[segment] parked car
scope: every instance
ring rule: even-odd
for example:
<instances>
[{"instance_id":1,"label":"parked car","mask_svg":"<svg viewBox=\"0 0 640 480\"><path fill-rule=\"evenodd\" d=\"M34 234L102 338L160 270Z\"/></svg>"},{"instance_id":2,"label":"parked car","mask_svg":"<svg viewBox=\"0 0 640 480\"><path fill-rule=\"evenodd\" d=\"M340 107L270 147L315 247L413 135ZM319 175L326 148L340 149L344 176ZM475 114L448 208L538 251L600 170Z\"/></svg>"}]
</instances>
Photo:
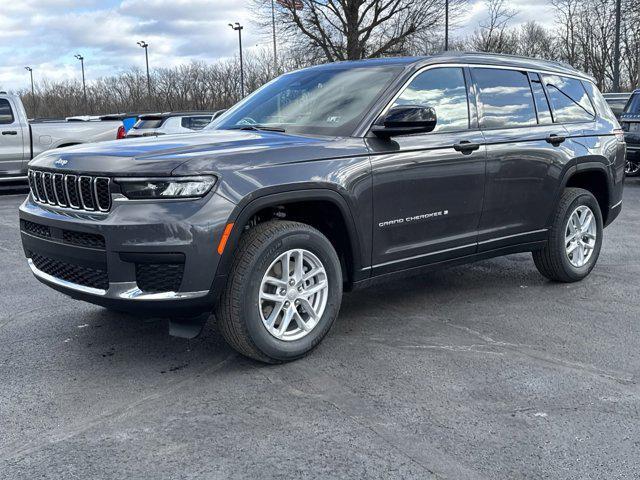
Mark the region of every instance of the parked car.
<instances>
[{"instance_id":1,"label":"parked car","mask_svg":"<svg viewBox=\"0 0 640 480\"><path fill-rule=\"evenodd\" d=\"M626 148L622 130L592 78L563 64L488 54L445 54L426 58L390 58L338 63L305 69L283 75L243 100L198 134L87 145L41 155L29 165L31 193L20 208L22 242L29 266L40 281L74 298L119 310L146 311L170 317L174 335L195 336L212 309L223 337L240 353L268 363L299 359L320 343L337 317L343 292L380 280L517 252L531 252L540 274L558 283L584 280L596 265L603 241L603 231L621 212Z\"/></svg>"},{"instance_id":2,"label":"parked car","mask_svg":"<svg viewBox=\"0 0 640 480\"><path fill-rule=\"evenodd\" d=\"M225 110L220 110L209 112L174 112L147 114L140 115L137 121L129 131L126 136L128 138L134 137L155 136L170 134L192 133L195 131L201 130L211 123L211 121L218 117Z\"/></svg>"},{"instance_id":3,"label":"parked car","mask_svg":"<svg viewBox=\"0 0 640 480\"><path fill-rule=\"evenodd\" d=\"M626 175L630 177L640 176L640 89L633 92L625 108L620 120L623 129L625 133L625 138L627 145L627 152Z\"/></svg>"},{"instance_id":4,"label":"parked car","mask_svg":"<svg viewBox=\"0 0 640 480\"><path fill-rule=\"evenodd\" d=\"M611 108L616 117L616 118L620 119L626 105L632 93L605 93L603 95L605 99Z\"/></svg>"},{"instance_id":5,"label":"parked car","mask_svg":"<svg viewBox=\"0 0 640 480\"><path fill-rule=\"evenodd\" d=\"M46 150L91 142L95 142L115 139L124 135L121 121L92 121L40 120L28 121L24 107L19 96L0 92L0 186L5 183L27 180L27 164L33 157Z\"/></svg>"}]
</instances>

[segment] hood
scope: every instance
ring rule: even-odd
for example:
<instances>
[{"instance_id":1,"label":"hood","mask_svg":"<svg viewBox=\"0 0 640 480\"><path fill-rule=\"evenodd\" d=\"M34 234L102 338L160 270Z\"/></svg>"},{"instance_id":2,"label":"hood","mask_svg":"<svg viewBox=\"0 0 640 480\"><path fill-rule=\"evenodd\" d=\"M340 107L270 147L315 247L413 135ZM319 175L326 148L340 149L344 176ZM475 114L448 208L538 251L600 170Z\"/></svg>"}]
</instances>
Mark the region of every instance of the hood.
<instances>
[{"instance_id":1,"label":"hood","mask_svg":"<svg viewBox=\"0 0 640 480\"><path fill-rule=\"evenodd\" d=\"M294 162L333 157L351 153L354 148L353 143L334 138L304 136L265 131L210 130L191 134L170 135L158 137L135 138L74 146L45 152L30 162L30 167L93 175L120 176L157 176L169 175L179 169L175 174L212 173L228 169L239 169L261 164Z\"/></svg>"}]
</instances>

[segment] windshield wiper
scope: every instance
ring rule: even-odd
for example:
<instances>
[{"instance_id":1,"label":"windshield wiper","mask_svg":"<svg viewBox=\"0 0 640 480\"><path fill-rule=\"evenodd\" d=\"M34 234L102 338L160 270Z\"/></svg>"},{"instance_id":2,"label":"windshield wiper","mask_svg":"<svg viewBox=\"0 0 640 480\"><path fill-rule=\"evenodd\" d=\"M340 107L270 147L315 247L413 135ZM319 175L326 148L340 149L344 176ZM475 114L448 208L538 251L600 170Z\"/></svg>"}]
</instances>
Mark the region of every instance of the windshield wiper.
<instances>
[{"instance_id":1,"label":"windshield wiper","mask_svg":"<svg viewBox=\"0 0 640 480\"><path fill-rule=\"evenodd\" d=\"M284 133L286 129L279 127L275 127L264 125L246 125L242 126L236 126L231 129L248 130L265 131L280 132Z\"/></svg>"}]
</instances>

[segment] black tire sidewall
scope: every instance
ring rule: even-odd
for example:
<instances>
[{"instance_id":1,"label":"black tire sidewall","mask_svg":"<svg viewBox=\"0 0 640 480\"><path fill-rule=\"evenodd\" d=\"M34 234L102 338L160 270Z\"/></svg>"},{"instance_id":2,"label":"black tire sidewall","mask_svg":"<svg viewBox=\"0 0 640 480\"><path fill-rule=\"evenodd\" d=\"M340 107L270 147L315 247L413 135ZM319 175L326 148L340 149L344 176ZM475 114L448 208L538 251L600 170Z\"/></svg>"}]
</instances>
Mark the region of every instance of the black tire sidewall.
<instances>
[{"instance_id":1,"label":"black tire sidewall","mask_svg":"<svg viewBox=\"0 0 640 480\"><path fill-rule=\"evenodd\" d=\"M588 276L595 266L598 260L602 245L603 237L603 223L602 214L598 203L593 195L585 191L575 198L569 205L562 217L562 221L558 228L558 236L555 247L558 251L563 268L568 276L574 280L580 280ZM594 215L596 222L597 233L596 243L591 258L584 266L579 268L572 265L566 252L565 234L567 225L570 217L576 209L581 206L586 206L590 208Z\"/></svg>"},{"instance_id":2,"label":"black tire sidewall","mask_svg":"<svg viewBox=\"0 0 640 480\"><path fill-rule=\"evenodd\" d=\"M342 274L340 262L330 242L322 235L311 230L301 229L297 231L288 231L266 243L254 258L251 265L251 271L246 283L242 289L243 293L240 306L240 313L250 338L258 350L273 359L281 361L292 360L302 356L318 345L331 328L340 308L342 293ZM293 341L283 341L272 336L263 325L259 312L259 291L262 279L268 268L277 257L288 250L300 248L310 251L318 257L324 266L329 284L327 304L321 319L312 331L303 338Z\"/></svg>"}]
</instances>

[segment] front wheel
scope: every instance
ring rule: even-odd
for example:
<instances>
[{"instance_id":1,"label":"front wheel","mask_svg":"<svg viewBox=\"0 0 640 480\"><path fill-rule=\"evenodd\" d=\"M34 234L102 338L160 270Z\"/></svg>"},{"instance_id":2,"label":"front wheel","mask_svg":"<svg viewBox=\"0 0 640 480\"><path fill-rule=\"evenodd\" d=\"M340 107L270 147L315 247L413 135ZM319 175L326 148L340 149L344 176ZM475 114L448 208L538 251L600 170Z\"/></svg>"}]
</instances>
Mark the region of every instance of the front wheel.
<instances>
[{"instance_id":1,"label":"front wheel","mask_svg":"<svg viewBox=\"0 0 640 480\"><path fill-rule=\"evenodd\" d=\"M548 243L543 249L533 252L534 263L541 274L551 280L562 282L575 282L586 278L595 266L601 250L603 231L603 221L599 205L595 197L587 190L576 188L567 188L564 192L559 203L554 222L549 232Z\"/></svg>"},{"instance_id":2,"label":"front wheel","mask_svg":"<svg viewBox=\"0 0 640 480\"><path fill-rule=\"evenodd\" d=\"M331 327L338 313L342 295L342 270L337 254L331 243L321 232L306 224L286 221L270 221L256 226L243 235L237 250L229 279L216 308L216 315L219 329L226 341L241 354L268 363L276 363L293 360L302 357L320 343Z\"/></svg>"}]
</instances>

